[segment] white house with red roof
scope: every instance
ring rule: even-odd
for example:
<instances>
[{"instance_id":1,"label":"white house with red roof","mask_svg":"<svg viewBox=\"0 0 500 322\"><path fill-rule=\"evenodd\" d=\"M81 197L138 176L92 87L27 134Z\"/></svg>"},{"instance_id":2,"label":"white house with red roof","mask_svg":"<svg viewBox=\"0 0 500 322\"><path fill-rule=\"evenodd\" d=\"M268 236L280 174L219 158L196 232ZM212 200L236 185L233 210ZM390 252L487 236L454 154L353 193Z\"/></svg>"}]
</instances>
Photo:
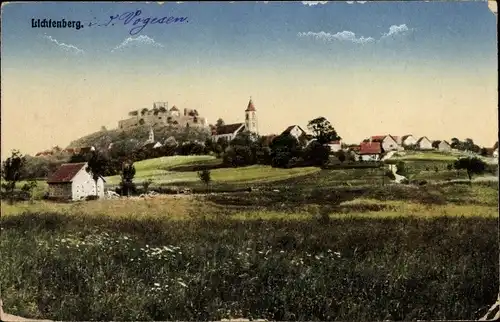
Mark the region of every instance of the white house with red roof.
<instances>
[{"instance_id":1,"label":"white house with red roof","mask_svg":"<svg viewBox=\"0 0 500 322\"><path fill-rule=\"evenodd\" d=\"M371 142L378 142L381 144L381 148L386 152L391 151L395 151L400 150L403 148L398 143L399 137L395 137L391 135L379 135L375 136L372 136L366 141Z\"/></svg>"},{"instance_id":2,"label":"white house with red roof","mask_svg":"<svg viewBox=\"0 0 500 322\"><path fill-rule=\"evenodd\" d=\"M258 125L257 120L256 109L253 102L251 97L245 111L245 123L237 123L229 124L217 127L212 130L212 141L217 142L220 138L226 139L229 141L233 140L236 136L238 134L245 131L248 131L252 133L258 134Z\"/></svg>"},{"instance_id":3,"label":"white house with red roof","mask_svg":"<svg viewBox=\"0 0 500 322\"><path fill-rule=\"evenodd\" d=\"M369 141L367 142L361 142L359 147L359 151L356 152L359 156L360 160L365 161L379 161L381 158L382 150L382 146L381 142Z\"/></svg>"},{"instance_id":4,"label":"white house with red roof","mask_svg":"<svg viewBox=\"0 0 500 322\"><path fill-rule=\"evenodd\" d=\"M100 199L104 196L104 180L101 176L97 182L97 186L91 174L87 171L87 162L83 163L72 163L62 164L47 180L49 198L61 200L70 200L72 201L83 200L88 196L95 196L97 189L97 194Z\"/></svg>"}]
</instances>

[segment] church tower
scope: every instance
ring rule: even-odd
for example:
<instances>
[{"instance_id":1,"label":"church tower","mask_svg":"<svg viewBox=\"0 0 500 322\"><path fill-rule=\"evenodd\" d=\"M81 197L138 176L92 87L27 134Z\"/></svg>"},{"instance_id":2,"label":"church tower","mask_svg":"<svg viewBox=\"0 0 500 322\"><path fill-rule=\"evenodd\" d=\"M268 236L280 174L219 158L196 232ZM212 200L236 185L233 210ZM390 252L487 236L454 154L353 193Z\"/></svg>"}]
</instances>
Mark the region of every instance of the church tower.
<instances>
[{"instance_id":1,"label":"church tower","mask_svg":"<svg viewBox=\"0 0 500 322\"><path fill-rule=\"evenodd\" d=\"M148 141L150 143L156 142L154 140L154 134L152 126L150 129Z\"/></svg>"},{"instance_id":2,"label":"church tower","mask_svg":"<svg viewBox=\"0 0 500 322\"><path fill-rule=\"evenodd\" d=\"M256 110L252 101L252 100L251 96L246 110L245 111L245 124L246 130L253 133L258 134L258 128L257 123Z\"/></svg>"}]
</instances>

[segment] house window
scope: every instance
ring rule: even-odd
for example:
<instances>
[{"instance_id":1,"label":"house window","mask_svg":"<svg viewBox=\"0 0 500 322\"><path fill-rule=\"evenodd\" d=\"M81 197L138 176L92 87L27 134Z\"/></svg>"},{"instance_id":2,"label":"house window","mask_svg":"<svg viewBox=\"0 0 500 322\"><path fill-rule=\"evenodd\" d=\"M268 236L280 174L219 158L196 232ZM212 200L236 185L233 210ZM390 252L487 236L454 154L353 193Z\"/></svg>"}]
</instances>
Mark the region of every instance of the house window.
<instances>
[{"instance_id":1,"label":"house window","mask_svg":"<svg viewBox=\"0 0 500 322\"><path fill-rule=\"evenodd\" d=\"M246 114L246 120L249 120L249 114Z\"/></svg>"}]
</instances>

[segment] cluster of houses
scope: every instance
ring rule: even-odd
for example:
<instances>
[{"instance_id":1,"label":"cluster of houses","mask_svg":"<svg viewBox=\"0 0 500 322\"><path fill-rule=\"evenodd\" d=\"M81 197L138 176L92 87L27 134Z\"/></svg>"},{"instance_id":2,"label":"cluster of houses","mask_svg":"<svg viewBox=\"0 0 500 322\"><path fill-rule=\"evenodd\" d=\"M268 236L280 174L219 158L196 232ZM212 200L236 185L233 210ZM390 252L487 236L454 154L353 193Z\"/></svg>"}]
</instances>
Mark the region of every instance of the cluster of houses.
<instances>
[{"instance_id":1,"label":"cluster of houses","mask_svg":"<svg viewBox=\"0 0 500 322\"><path fill-rule=\"evenodd\" d=\"M358 144L346 145L340 140L329 142L327 145L332 153L340 151L352 152L359 161L380 161L383 155L393 151L415 150L426 151L432 150L446 152L453 151L451 146L446 140L432 141L425 136L417 138L410 134L401 136L387 134L371 136ZM64 164L53 174L47 180L49 187L49 197L73 200L81 200L90 195L95 195L102 197L104 193L104 178L99 178L97 185L86 170L86 163L73 163L71 164ZM231 141L240 133L246 131L258 134L257 111L251 97L244 112L245 121L241 122L211 127L211 138L215 143L222 138ZM288 134L296 138L299 142L303 142L307 145L314 141L313 136L307 133L298 125L289 125L280 135ZM77 154L90 152L96 149L92 146L81 148L68 148L64 150L57 148L37 153L36 156L45 156L57 153ZM158 149L164 145L154 139L153 125L148 122L150 129L148 140L142 144L142 149ZM175 107L169 110L165 106L156 104L153 114L146 110L141 113L143 117L151 114L155 117L163 116L163 113L176 113ZM278 135L268 135L263 137L269 144ZM498 158L498 141L493 148L492 155ZM197 113L187 111L188 117L197 117ZM107 149L111 149L111 143Z\"/></svg>"}]
</instances>

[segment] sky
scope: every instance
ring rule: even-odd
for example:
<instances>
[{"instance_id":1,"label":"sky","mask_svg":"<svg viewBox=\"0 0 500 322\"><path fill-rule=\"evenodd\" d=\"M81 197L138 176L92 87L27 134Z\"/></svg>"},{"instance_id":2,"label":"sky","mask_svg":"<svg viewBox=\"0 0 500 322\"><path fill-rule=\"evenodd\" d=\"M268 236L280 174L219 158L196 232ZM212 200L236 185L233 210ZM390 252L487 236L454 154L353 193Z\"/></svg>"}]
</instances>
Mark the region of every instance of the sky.
<instances>
[{"instance_id":1,"label":"sky","mask_svg":"<svg viewBox=\"0 0 500 322\"><path fill-rule=\"evenodd\" d=\"M122 3L11 3L2 5L1 54L1 148L2 160L15 148L29 155L58 145L65 148L73 140L99 130L103 126L111 130L132 110L152 107L153 102L166 101L171 106L196 109L213 124L220 117L227 123L243 122L245 109L251 96L256 108L260 134L279 134L289 125L297 124L304 128L309 120L322 116L328 119L346 143L357 143L368 136L381 134L425 136L432 140L442 140L471 138L481 146L493 146L498 137L497 108L498 104L496 18L485 1L404 1L370 2L360 1L262 2L206 2ZM38 19L80 21L84 28L35 28Z\"/></svg>"}]
</instances>

